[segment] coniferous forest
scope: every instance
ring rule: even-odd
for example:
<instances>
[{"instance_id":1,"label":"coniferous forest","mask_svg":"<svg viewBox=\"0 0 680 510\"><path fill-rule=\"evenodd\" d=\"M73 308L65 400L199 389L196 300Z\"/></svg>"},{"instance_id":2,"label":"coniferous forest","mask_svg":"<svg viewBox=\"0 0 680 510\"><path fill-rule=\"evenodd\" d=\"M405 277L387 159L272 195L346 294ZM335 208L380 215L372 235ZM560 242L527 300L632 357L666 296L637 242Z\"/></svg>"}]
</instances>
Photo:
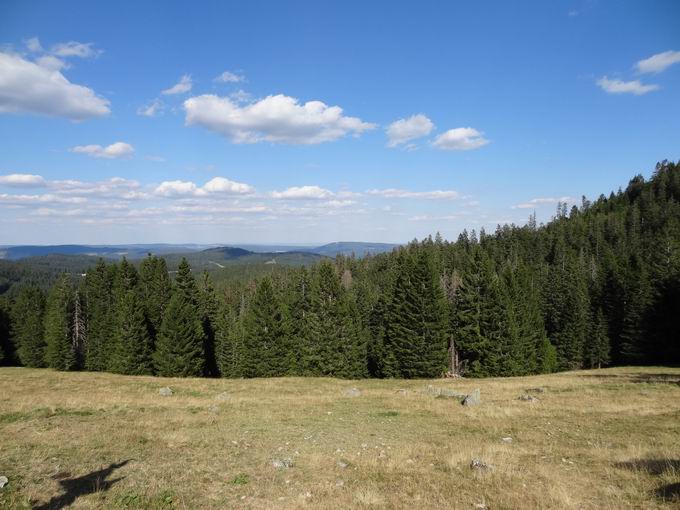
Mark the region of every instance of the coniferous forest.
<instances>
[{"instance_id":1,"label":"coniferous forest","mask_svg":"<svg viewBox=\"0 0 680 510\"><path fill-rule=\"evenodd\" d=\"M472 376L509 376L626 364L679 364L680 356L680 165L667 162L658 164L650 180L635 176L625 189L570 208L560 203L551 222L538 226L533 215L525 226L499 226L495 232L465 231L452 243L438 236L411 243L390 253L360 259L340 256L309 267L285 269L246 283L234 282L215 287L208 274L194 275L185 259L171 274L163 258L149 256L136 266L126 260L109 264L101 260L78 281L64 273L47 293L28 282L10 297L0 295L0 363L69 370L107 371L124 374L155 374L163 376L266 377L291 375L344 377L429 378L446 374Z\"/></svg>"}]
</instances>

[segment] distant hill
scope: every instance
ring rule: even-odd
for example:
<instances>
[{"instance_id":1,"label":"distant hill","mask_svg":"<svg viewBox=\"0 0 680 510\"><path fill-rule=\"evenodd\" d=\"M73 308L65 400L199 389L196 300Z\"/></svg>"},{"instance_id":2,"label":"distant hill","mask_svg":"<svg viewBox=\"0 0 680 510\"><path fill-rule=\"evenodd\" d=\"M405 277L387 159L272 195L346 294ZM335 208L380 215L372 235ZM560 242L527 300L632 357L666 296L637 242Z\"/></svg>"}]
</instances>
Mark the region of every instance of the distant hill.
<instances>
[{"instance_id":1,"label":"distant hill","mask_svg":"<svg viewBox=\"0 0 680 510\"><path fill-rule=\"evenodd\" d=\"M293 259L302 259L301 253L322 255L329 257L334 257L340 254L348 256L354 255L359 257L392 251L398 245L385 243L353 242L336 242L316 247L295 245L256 245L240 244L224 246L191 244L141 244L119 245L50 245L42 246L36 245L8 246L0 247L0 259L11 260L20 260L32 257L63 255L100 257L108 259L119 259L124 256L131 260L143 258L149 253L161 256L198 254L206 252L210 255L226 260L257 254L279 257L283 253L298 253ZM199 259L205 258L199 255Z\"/></svg>"},{"instance_id":2,"label":"distant hill","mask_svg":"<svg viewBox=\"0 0 680 510\"><path fill-rule=\"evenodd\" d=\"M395 248L399 246L398 244L361 242L334 242L319 247L300 250L330 257L334 257L340 254L350 256L353 254L358 257L363 257L367 255L375 255L381 253L390 252Z\"/></svg>"}]
</instances>

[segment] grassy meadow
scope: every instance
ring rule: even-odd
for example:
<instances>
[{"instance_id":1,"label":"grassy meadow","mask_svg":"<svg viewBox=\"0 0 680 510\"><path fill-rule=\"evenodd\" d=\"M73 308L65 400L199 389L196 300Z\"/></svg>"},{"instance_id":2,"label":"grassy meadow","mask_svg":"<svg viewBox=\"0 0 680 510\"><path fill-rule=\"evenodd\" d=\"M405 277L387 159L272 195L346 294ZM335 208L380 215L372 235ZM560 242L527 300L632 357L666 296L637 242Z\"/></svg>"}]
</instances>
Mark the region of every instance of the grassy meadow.
<instances>
[{"instance_id":1,"label":"grassy meadow","mask_svg":"<svg viewBox=\"0 0 680 510\"><path fill-rule=\"evenodd\" d=\"M504 379L405 380L347 380L300 378L245 380L170 379L90 373L63 373L40 369L0 368L0 473L10 480L0 491L0 508L170 508L193 509L224 508L427 508L496 509L660 509L680 507L680 369L643 367L607 369ZM456 398L435 397L427 385L467 393L478 387L481 391L481 405L464 408ZM519 399L529 388L544 388L534 402ZM159 388L172 387L173 396L159 396ZM478 459L489 468L472 469L471 460ZM359 388L360 396L347 396L346 389Z\"/></svg>"}]
</instances>

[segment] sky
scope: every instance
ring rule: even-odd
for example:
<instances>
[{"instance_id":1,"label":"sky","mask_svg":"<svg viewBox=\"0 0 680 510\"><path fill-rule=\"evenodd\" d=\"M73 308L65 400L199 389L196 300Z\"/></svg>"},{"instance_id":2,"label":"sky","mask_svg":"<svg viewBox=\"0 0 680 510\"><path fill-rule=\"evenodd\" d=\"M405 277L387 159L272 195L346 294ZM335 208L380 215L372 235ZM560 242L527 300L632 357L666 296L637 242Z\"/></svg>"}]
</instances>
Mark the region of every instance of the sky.
<instances>
[{"instance_id":1,"label":"sky","mask_svg":"<svg viewBox=\"0 0 680 510\"><path fill-rule=\"evenodd\" d=\"M680 160L680 3L674 0L642 1L597 0L497 2L391 1L107 2L4 0L0 3L0 244L241 243L319 244L336 241L404 242L438 232L453 241L464 228L493 231L498 223L524 224L534 211L540 223L550 220L559 200L573 204L625 186L636 173L650 176L658 160Z\"/></svg>"}]
</instances>

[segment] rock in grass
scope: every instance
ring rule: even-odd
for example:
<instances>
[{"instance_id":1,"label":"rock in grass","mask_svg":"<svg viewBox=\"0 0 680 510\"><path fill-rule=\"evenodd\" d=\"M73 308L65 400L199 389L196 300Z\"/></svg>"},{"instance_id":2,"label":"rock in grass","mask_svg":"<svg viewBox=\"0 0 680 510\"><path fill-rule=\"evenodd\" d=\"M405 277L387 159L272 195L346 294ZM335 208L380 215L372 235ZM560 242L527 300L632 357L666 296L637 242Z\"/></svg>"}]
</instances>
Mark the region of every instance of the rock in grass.
<instances>
[{"instance_id":1,"label":"rock in grass","mask_svg":"<svg viewBox=\"0 0 680 510\"><path fill-rule=\"evenodd\" d=\"M524 394L519 397L519 400L533 403L534 402L538 402L539 400L538 398L532 395L528 394Z\"/></svg>"},{"instance_id":2,"label":"rock in grass","mask_svg":"<svg viewBox=\"0 0 680 510\"><path fill-rule=\"evenodd\" d=\"M351 388L344 390L344 395L348 397L357 397L361 395L361 391L359 389L354 387L355 388Z\"/></svg>"},{"instance_id":3,"label":"rock in grass","mask_svg":"<svg viewBox=\"0 0 680 510\"><path fill-rule=\"evenodd\" d=\"M337 466L342 469L347 469L345 468L349 467L349 463L341 459L339 459L336 463Z\"/></svg>"},{"instance_id":4,"label":"rock in grass","mask_svg":"<svg viewBox=\"0 0 680 510\"><path fill-rule=\"evenodd\" d=\"M219 413L220 408L218 407L220 406L212 405L208 407L208 411L211 413L215 414Z\"/></svg>"},{"instance_id":5,"label":"rock in grass","mask_svg":"<svg viewBox=\"0 0 680 510\"><path fill-rule=\"evenodd\" d=\"M274 459L272 462L273 467L280 470L285 469L291 468L294 464L292 459L288 458L283 458L285 459Z\"/></svg>"},{"instance_id":6,"label":"rock in grass","mask_svg":"<svg viewBox=\"0 0 680 510\"><path fill-rule=\"evenodd\" d=\"M480 389L475 389L472 393L468 394L462 401L462 405L467 406L473 406L481 404L481 396Z\"/></svg>"},{"instance_id":7,"label":"rock in grass","mask_svg":"<svg viewBox=\"0 0 680 510\"><path fill-rule=\"evenodd\" d=\"M502 440L503 443L510 444L513 442L513 438L508 436L509 437L503 437Z\"/></svg>"},{"instance_id":8,"label":"rock in grass","mask_svg":"<svg viewBox=\"0 0 680 510\"><path fill-rule=\"evenodd\" d=\"M162 387L164 388L160 388L159 393L162 396L172 396L174 392L173 391L170 387Z\"/></svg>"},{"instance_id":9,"label":"rock in grass","mask_svg":"<svg viewBox=\"0 0 680 510\"><path fill-rule=\"evenodd\" d=\"M4 488L9 482L9 479L5 476L0 476L0 489Z\"/></svg>"},{"instance_id":10,"label":"rock in grass","mask_svg":"<svg viewBox=\"0 0 680 510\"><path fill-rule=\"evenodd\" d=\"M493 471L496 467L483 461L479 459L473 459L470 464L470 468L475 471Z\"/></svg>"},{"instance_id":11,"label":"rock in grass","mask_svg":"<svg viewBox=\"0 0 680 510\"><path fill-rule=\"evenodd\" d=\"M462 399L463 399L468 396L466 394L462 394L454 390L450 389L442 388L439 392L439 397Z\"/></svg>"},{"instance_id":12,"label":"rock in grass","mask_svg":"<svg viewBox=\"0 0 680 510\"><path fill-rule=\"evenodd\" d=\"M222 392L215 397L215 400L220 401L227 401L231 399L231 398L230 394L226 392Z\"/></svg>"}]
</instances>

